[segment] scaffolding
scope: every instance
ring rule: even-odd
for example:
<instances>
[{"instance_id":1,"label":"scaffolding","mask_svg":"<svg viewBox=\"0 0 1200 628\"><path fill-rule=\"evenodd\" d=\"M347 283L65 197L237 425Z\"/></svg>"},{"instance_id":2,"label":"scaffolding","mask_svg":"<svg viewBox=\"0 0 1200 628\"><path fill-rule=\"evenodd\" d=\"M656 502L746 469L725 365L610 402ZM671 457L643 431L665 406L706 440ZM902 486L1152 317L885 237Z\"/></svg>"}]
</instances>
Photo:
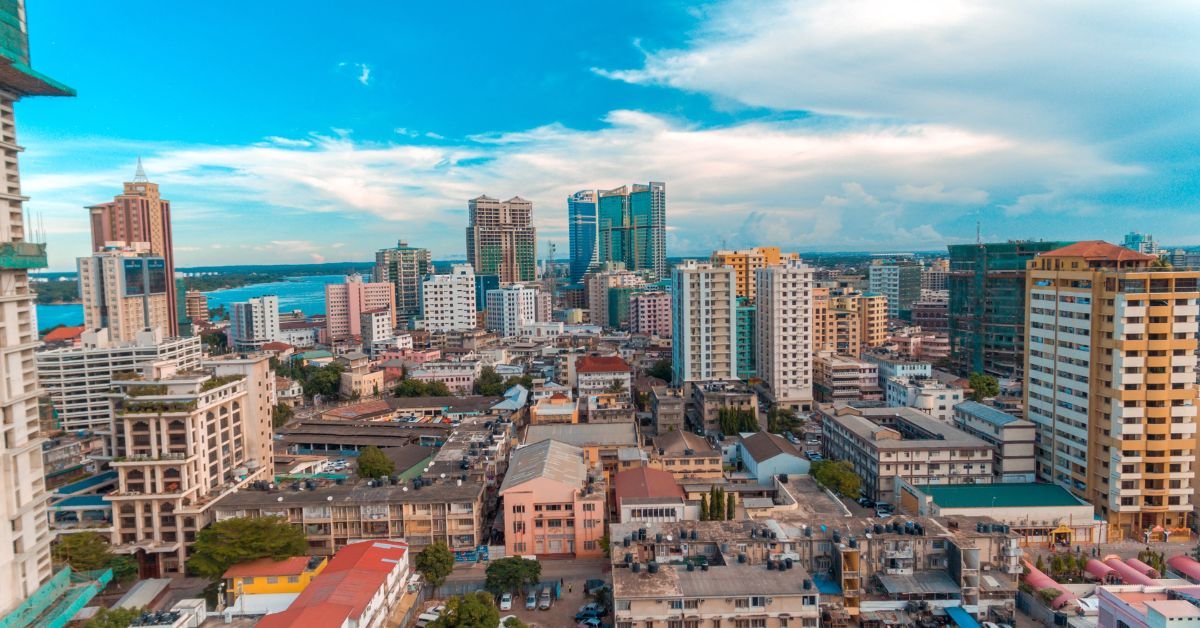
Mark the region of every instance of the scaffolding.
<instances>
[{"instance_id":1,"label":"scaffolding","mask_svg":"<svg viewBox=\"0 0 1200 628\"><path fill-rule=\"evenodd\" d=\"M0 620L0 628L24 628L28 626L35 626L47 628L62 628L100 592L112 579L112 569L86 572L73 572L70 567L64 567L19 606Z\"/></svg>"}]
</instances>

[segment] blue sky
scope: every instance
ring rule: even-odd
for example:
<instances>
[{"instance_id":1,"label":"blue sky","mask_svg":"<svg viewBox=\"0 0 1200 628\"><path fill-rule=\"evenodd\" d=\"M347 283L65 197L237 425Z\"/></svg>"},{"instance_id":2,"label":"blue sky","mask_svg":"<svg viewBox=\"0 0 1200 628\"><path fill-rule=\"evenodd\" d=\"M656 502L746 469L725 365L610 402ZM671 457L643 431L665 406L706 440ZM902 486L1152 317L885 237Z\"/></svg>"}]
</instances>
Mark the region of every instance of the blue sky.
<instances>
[{"instance_id":1,"label":"blue sky","mask_svg":"<svg viewBox=\"0 0 1200 628\"><path fill-rule=\"evenodd\" d=\"M566 249L565 198L576 189L664 179L668 186L669 254L705 254L715 247L772 244L802 250L930 249L973 239L978 218L986 238L1118 238L1129 229L1149 231L1168 244L1200 244L1200 8L1194 3L1041 2L889 1L768 2L444 3L309 2L185 3L27 0L34 66L79 90L76 99L29 99L18 108L25 194L47 230L53 269L68 269L88 248L85 205L110 198L131 174L138 155L173 206L179 265L364 260L399 238L428 247L440 258L463 256L466 199L481 194L532 198L540 236Z\"/></svg>"}]
</instances>

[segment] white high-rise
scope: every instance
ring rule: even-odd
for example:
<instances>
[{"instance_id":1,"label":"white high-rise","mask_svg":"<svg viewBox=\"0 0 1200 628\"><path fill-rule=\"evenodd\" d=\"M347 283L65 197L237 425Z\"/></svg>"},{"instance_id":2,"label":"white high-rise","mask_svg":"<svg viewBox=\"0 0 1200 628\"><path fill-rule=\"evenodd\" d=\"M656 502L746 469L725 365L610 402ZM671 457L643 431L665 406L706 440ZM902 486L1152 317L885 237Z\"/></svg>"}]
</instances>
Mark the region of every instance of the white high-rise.
<instances>
[{"instance_id":1,"label":"white high-rise","mask_svg":"<svg viewBox=\"0 0 1200 628\"><path fill-rule=\"evenodd\" d=\"M282 335L280 327L278 296L266 295L261 297L251 298L248 302L231 304L229 335L230 347L237 351L256 351L261 349L264 344L281 341Z\"/></svg>"},{"instance_id":2,"label":"white high-rise","mask_svg":"<svg viewBox=\"0 0 1200 628\"><path fill-rule=\"evenodd\" d=\"M468 264L457 264L452 267L451 273L444 275L432 275L423 280L421 295L422 311L426 330L438 332L476 329L476 298L475 277L473 267Z\"/></svg>"},{"instance_id":3,"label":"white high-rise","mask_svg":"<svg viewBox=\"0 0 1200 628\"><path fill-rule=\"evenodd\" d=\"M756 270L757 313L756 330L756 371L779 404L802 410L810 410L813 399L812 374L813 311L812 290L812 268L797 260L790 260L784 265L767 267Z\"/></svg>"},{"instance_id":4,"label":"white high-rise","mask_svg":"<svg viewBox=\"0 0 1200 628\"><path fill-rule=\"evenodd\" d=\"M532 287L527 287L520 284L516 284L489 291L486 296L486 328L497 333L502 337L510 337L518 335L523 326L530 325L538 321L538 290Z\"/></svg>"},{"instance_id":5,"label":"white high-rise","mask_svg":"<svg viewBox=\"0 0 1200 628\"><path fill-rule=\"evenodd\" d=\"M736 273L732 267L715 267L711 264L688 260L675 267L672 273L672 330L673 382L677 385L688 382L737 379L737 339L735 331L736 299Z\"/></svg>"}]
</instances>

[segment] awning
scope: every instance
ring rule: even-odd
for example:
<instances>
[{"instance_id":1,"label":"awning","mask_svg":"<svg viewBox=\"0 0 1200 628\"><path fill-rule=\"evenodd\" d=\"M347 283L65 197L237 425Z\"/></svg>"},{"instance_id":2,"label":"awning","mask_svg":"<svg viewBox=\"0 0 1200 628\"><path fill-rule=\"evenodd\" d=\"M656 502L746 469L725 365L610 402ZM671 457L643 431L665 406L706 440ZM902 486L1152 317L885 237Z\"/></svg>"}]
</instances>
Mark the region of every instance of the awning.
<instances>
[{"instance_id":1,"label":"awning","mask_svg":"<svg viewBox=\"0 0 1200 628\"><path fill-rule=\"evenodd\" d=\"M947 614L955 624L961 628L980 628L980 624L966 610L960 606L950 607L944 608Z\"/></svg>"}]
</instances>

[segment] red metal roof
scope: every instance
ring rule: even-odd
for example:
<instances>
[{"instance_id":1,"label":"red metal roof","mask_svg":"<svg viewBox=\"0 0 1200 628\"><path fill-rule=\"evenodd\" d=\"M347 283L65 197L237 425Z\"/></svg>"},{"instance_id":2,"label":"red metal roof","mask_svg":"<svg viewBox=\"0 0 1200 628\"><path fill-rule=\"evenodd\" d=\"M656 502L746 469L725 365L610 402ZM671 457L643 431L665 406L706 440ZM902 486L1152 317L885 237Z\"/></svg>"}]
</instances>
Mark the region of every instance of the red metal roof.
<instances>
[{"instance_id":1,"label":"red metal roof","mask_svg":"<svg viewBox=\"0 0 1200 628\"><path fill-rule=\"evenodd\" d=\"M250 577L286 576L299 575L305 571L310 558L303 556L299 556L277 561L268 557L254 560L238 564L231 567L224 574L223 578Z\"/></svg>"},{"instance_id":2,"label":"red metal roof","mask_svg":"<svg viewBox=\"0 0 1200 628\"><path fill-rule=\"evenodd\" d=\"M48 342L58 342L72 340L80 337L85 328L82 326L66 326L56 328L49 332L43 337L43 341Z\"/></svg>"},{"instance_id":3,"label":"red metal roof","mask_svg":"<svg viewBox=\"0 0 1200 628\"><path fill-rule=\"evenodd\" d=\"M578 359L576 369L577 373L601 373L624 372L632 372L632 368L621 358L617 356L585 356Z\"/></svg>"},{"instance_id":4,"label":"red metal roof","mask_svg":"<svg viewBox=\"0 0 1200 628\"><path fill-rule=\"evenodd\" d=\"M645 498L668 498L672 497L685 498L684 492L670 472L645 467L641 467L620 472L614 477L615 496L619 503L622 499Z\"/></svg>"},{"instance_id":5,"label":"red metal roof","mask_svg":"<svg viewBox=\"0 0 1200 628\"><path fill-rule=\"evenodd\" d=\"M1078 242L1061 248L1046 252L1041 254L1042 257L1080 257L1090 260L1136 261L1151 261L1159 259L1152 255L1145 254L1100 240L1091 240Z\"/></svg>"}]
</instances>

